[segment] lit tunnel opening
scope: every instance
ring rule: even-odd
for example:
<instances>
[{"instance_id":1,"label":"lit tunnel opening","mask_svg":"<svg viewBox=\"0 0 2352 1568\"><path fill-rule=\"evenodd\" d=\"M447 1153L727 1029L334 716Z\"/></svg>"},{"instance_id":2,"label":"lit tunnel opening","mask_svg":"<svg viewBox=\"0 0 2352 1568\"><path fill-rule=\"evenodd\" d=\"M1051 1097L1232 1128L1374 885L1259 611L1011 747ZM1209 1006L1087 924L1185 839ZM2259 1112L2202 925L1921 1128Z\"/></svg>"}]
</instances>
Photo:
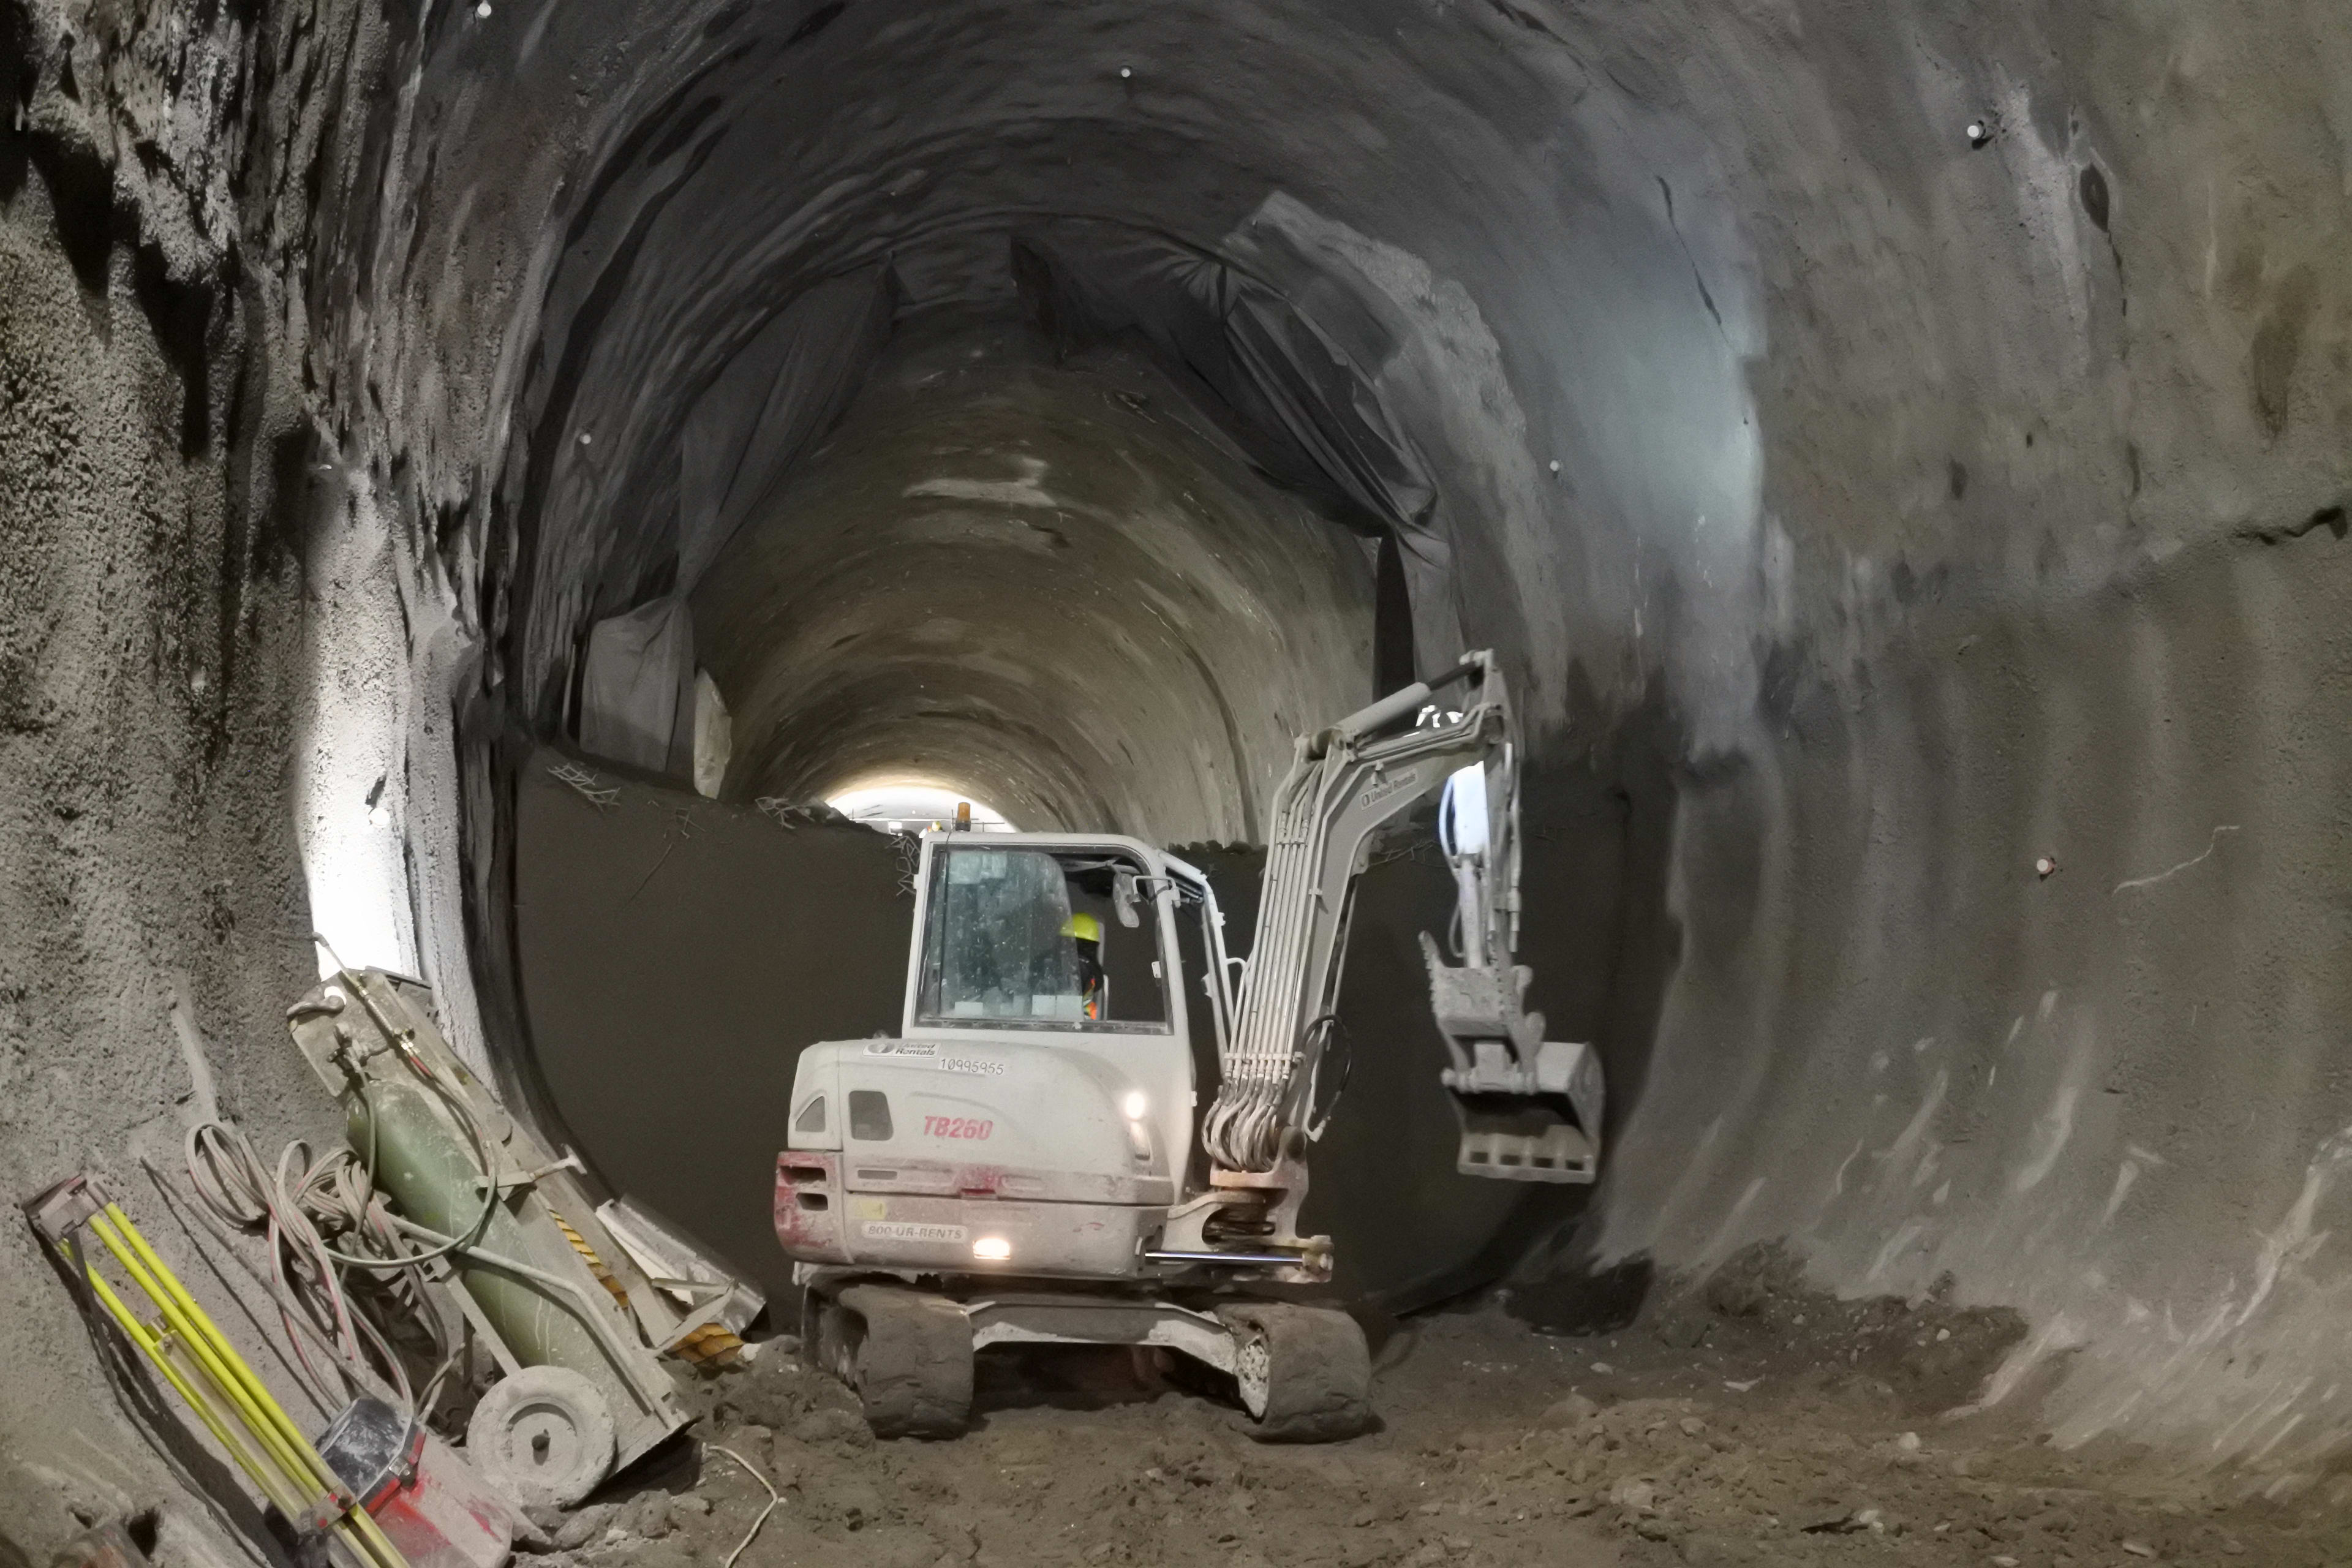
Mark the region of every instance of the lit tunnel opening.
<instances>
[{"instance_id":1,"label":"lit tunnel opening","mask_svg":"<svg viewBox=\"0 0 2352 1568\"><path fill-rule=\"evenodd\" d=\"M923 778L899 778L864 783L825 796L824 804L851 819L891 832L944 828L968 822L975 832L1018 832L1018 826L969 790Z\"/></svg>"}]
</instances>

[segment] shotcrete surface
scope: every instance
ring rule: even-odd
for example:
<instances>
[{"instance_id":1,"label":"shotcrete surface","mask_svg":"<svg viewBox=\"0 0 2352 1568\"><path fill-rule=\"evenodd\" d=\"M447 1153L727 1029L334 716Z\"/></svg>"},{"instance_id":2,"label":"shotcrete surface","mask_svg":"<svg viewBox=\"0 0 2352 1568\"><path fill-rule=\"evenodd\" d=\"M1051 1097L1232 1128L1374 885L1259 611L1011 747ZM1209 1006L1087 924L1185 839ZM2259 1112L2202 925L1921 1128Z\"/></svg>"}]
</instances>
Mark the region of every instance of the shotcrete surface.
<instances>
[{"instance_id":1,"label":"shotcrete surface","mask_svg":"<svg viewBox=\"0 0 2352 1568\"><path fill-rule=\"evenodd\" d=\"M233 1114L268 1142L322 1131L330 1107L283 1036L281 1008L314 973L287 761L302 681L299 659L300 565L282 542L248 531L225 493L221 386L191 388L150 332L132 251L101 248L93 291L53 246L46 193L36 186L0 209L0 1563L39 1560L93 1520L176 1500L155 1521L165 1551L203 1562L214 1518L258 1528L215 1458L161 1402L118 1342L80 1317L66 1276L14 1206L77 1173L96 1173L218 1316L250 1331L265 1319L251 1292L207 1269L193 1223L163 1199L142 1161L174 1173L192 1122ZM176 1489L192 1476L213 1501Z\"/></svg>"}]
</instances>

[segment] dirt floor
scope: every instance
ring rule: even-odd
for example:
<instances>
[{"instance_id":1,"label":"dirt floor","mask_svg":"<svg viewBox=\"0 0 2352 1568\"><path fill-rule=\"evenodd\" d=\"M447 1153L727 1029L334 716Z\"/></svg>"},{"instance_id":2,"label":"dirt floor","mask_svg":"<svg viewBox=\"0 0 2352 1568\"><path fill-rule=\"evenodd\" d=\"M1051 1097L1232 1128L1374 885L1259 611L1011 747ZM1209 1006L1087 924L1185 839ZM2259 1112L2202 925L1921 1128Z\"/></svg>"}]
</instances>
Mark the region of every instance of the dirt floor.
<instances>
[{"instance_id":1,"label":"dirt floor","mask_svg":"<svg viewBox=\"0 0 2352 1568\"><path fill-rule=\"evenodd\" d=\"M2144 1455L2055 1451L2017 1411L1970 1412L1965 1401L2021 1331L2011 1315L1888 1299L1841 1303L1795 1289L1784 1260L1761 1252L1693 1290L1654 1292L1653 1306L1616 1332L1577 1337L1532 1330L1496 1302L1374 1327L1379 1431L1320 1448L1255 1445L1215 1399L1137 1376L1126 1353L982 1358L980 1414L968 1436L948 1442L875 1442L845 1390L773 1341L751 1366L700 1384L701 1444L654 1458L574 1516L557 1519L540 1568L721 1568L769 1501L764 1485L715 1448L723 1445L773 1482L782 1499L739 1559L743 1567L1011 1568L1017 1564L1990 1564L1994 1568L2158 1563L2309 1568L2352 1563L2352 1513L2323 1489L2282 1502L2253 1497L2244 1479L2158 1479Z\"/></svg>"}]
</instances>

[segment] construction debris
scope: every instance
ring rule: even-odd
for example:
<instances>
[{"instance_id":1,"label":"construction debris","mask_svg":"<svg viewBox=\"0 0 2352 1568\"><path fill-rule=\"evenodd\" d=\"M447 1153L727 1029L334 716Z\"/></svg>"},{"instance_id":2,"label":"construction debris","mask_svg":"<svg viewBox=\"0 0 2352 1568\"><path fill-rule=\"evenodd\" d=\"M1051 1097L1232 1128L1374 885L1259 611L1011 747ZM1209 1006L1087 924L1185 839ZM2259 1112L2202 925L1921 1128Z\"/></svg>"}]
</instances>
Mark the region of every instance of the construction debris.
<instances>
[{"instance_id":1,"label":"construction debris","mask_svg":"<svg viewBox=\"0 0 2352 1568\"><path fill-rule=\"evenodd\" d=\"M646 1304L648 1312L658 1308L673 1309L671 1323L659 1327L649 1321L646 1327L658 1347L691 1363L721 1366L732 1363L744 1352L740 1333L763 1309L766 1299L649 1211L625 1197L600 1205L596 1216L653 1285L658 1300Z\"/></svg>"}]
</instances>

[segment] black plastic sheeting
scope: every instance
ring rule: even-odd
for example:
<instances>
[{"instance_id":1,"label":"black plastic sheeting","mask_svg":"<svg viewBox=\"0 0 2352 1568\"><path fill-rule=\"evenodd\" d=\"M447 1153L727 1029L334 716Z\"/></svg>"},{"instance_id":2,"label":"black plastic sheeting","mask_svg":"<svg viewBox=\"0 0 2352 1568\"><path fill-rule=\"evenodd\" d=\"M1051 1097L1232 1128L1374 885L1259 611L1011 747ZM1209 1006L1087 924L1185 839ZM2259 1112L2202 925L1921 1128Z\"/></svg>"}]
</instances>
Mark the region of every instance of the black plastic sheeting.
<instances>
[{"instance_id":1,"label":"black plastic sheeting","mask_svg":"<svg viewBox=\"0 0 2352 1568\"><path fill-rule=\"evenodd\" d=\"M676 577L672 591L593 626L586 642L577 736L582 748L597 756L673 777L692 770L693 686L697 663L687 596L740 528L771 495L795 461L838 420L889 335L898 291L890 268L882 265L827 280L793 299L732 358L688 414L680 439Z\"/></svg>"},{"instance_id":2,"label":"black plastic sheeting","mask_svg":"<svg viewBox=\"0 0 2352 1568\"><path fill-rule=\"evenodd\" d=\"M1071 220L1015 232L1009 260L1023 300L1061 351L1114 339L1139 343L1265 474L1381 546L1382 570L1402 569L1405 605L1383 605L1389 621L1402 608L1411 626L1381 627L1381 647L1406 646L1423 672L1447 668L1461 652L1450 547L1428 466L1385 406L1370 376L1330 324L1311 317L1286 293L1233 262L1149 231L1098 221ZM899 290L886 264L827 280L799 295L735 355L689 411L680 437L676 595L688 595L736 532L771 499L796 460L836 423L888 338ZM665 641L617 635L654 606L598 625L591 639L579 740L587 751L657 771L678 772L677 747L668 746L669 766L655 761L653 734L678 732L662 721L689 711L669 695L680 687L675 668L625 668L628 649L667 650ZM1402 684L1402 659L1383 659L1382 685ZM603 735L640 742L614 749Z\"/></svg>"},{"instance_id":3,"label":"black plastic sheeting","mask_svg":"<svg viewBox=\"0 0 2352 1568\"><path fill-rule=\"evenodd\" d=\"M1412 604L1418 658L1425 672L1449 666L1460 651L1450 543L1438 519L1438 492L1424 460L1385 407L1368 375L1332 333L1275 287L1225 260L1157 234L1104 221L1071 220L1022 230L1013 237L1013 266L1021 293L1050 336L1065 350L1120 335L1139 339L1171 378L1188 390L1271 479L1305 495L1349 527L1395 542Z\"/></svg>"},{"instance_id":4,"label":"black plastic sheeting","mask_svg":"<svg viewBox=\"0 0 2352 1568\"><path fill-rule=\"evenodd\" d=\"M898 292L894 277L886 265L826 280L798 296L732 358L689 413L680 437L677 593L689 594L728 542L795 462L839 418L889 334Z\"/></svg>"},{"instance_id":5,"label":"black plastic sheeting","mask_svg":"<svg viewBox=\"0 0 2352 1568\"><path fill-rule=\"evenodd\" d=\"M692 621L687 600L675 595L656 598L626 613L601 620L591 629L584 656L578 733L582 747L596 756L662 775L691 770L695 668Z\"/></svg>"}]
</instances>

